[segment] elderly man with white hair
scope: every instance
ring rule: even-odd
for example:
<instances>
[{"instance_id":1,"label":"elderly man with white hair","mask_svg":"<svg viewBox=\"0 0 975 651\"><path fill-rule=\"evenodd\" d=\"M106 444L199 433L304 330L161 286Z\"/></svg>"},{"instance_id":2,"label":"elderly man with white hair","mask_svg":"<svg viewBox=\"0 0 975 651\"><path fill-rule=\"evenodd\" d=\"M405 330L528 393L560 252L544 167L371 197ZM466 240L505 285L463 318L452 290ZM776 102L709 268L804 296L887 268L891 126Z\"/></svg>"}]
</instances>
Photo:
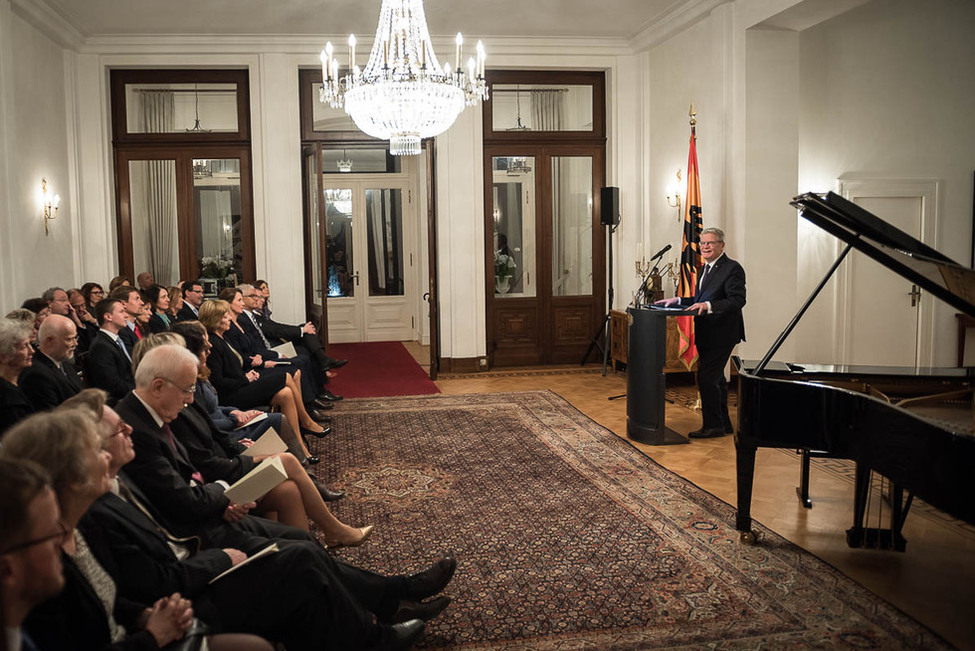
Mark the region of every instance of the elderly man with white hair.
<instances>
[{"instance_id":1,"label":"elderly man with white hair","mask_svg":"<svg viewBox=\"0 0 975 651\"><path fill-rule=\"evenodd\" d=\"M19 380L20 388L28 398L36 411L44 411L52 409L82 390L83 386L73 362L74 352L78 344L77 329L72 320L62 315L52 315L42 323L39 329L37 342L38 352L33 358L32 365L23 371Z\"/></svg>"}]
</instances>

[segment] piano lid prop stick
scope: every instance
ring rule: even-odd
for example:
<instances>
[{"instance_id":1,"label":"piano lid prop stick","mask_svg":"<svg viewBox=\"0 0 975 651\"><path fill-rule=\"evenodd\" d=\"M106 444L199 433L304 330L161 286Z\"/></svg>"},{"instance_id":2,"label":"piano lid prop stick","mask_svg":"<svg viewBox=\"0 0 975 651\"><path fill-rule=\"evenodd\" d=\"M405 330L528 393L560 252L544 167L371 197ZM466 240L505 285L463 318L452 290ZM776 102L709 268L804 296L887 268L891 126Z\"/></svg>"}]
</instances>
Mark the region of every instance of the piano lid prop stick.
<instances>
[{"instance_id":1,"label":"piano lid prop stick","mask_svg":"<svg viewBox=\"0 0 975 651\"><path fill-rule=\"evenodd\" d=\"M852 248L852 244L849 242L840 255L832 265L818 285L799 310L782 333L781 333L772 346L752 372L756 376L760 375L761 373L801 319L812 303L822 290L833 274Z\"/></svg>"}]
</instances>

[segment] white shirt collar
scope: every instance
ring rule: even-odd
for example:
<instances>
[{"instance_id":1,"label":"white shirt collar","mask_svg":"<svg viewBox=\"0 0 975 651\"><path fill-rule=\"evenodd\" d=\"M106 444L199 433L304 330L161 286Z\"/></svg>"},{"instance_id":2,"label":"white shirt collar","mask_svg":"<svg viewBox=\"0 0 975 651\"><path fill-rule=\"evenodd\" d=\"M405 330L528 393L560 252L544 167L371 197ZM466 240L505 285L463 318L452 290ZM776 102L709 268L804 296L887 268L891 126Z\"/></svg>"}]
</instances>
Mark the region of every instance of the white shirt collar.
<instances>
[{"instance_id":1,"label":"white shirt collar","mask_svg":"<svg viewBox=\"0 0 975 651\"><path fill-rule=\"evenodd\" d=\"M109 336L114 342L118 342L119 341L119 337L117 333L114 333L104 328L101 328L100 331L103 332Z\"/></svg>"},{"instance_id":2,"label":"white shirt collar","mask_svg":"<svg viewBox=\"0 0 975 651\"><path fill-rule=\"evenodd\" d=\"M147 403L143 399L136 391L132 391L133 395L139 400L149 413L150 415L156 423L158 427L162 428L166 424L163 420L153 408Z\"/></svg>"}]
</instances>

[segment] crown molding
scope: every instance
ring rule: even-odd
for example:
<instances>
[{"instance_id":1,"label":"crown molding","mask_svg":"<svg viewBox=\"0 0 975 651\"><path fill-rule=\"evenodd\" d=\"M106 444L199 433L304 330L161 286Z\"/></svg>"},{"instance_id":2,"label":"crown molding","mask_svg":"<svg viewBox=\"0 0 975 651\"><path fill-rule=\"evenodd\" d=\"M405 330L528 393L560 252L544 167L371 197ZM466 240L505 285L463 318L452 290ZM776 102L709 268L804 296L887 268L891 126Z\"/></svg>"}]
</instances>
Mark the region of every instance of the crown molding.
<instances>
[{"instance_id":1,"label":"crown molding","mask_svg":"<svg viewBox=\"0 0 975 651\"><path fill-rule=\"evenodd\" d=\"M705 18L717 7L733 0L687 0L676 4L656 18L651 19L645 28L630 40L631 53L635 53L648 50L660 44L699 21Z\"/></svg>"},{"instance_id":2,"label":"crown molding","mask_svg":"<svg viewBox=\"0 0 975 651\"><path fill-rule=\"evenodd\" d=\"M55 9L44 0L11 0L11 6L12 12L59 45L70 50L80 50L85 41L85 35L78 29L60 12Z\"/></svg>"}]
</instances>

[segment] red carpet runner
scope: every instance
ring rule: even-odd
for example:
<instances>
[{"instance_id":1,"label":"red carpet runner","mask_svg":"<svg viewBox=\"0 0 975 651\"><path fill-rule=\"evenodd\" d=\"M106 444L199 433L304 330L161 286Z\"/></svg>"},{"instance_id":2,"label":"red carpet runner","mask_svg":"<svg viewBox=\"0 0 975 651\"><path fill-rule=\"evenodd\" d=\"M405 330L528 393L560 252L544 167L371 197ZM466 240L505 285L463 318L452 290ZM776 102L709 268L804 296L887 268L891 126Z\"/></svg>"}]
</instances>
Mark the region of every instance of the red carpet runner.
<instances>
[{"instance_id":1,"label":"red carpet runner","mask_svg":"<svg viewBox=\"0 0 975 651\"><path fill-rule=\"evenodd\" d=\"M334 371L338 375L330 380L328 387L333 393L349 398L435 394L441 392L400 342L368 342L345 344L330 344L328 350L329 356L335 359L347 359L350 363Z\"/></svg>"}]
</instances>

